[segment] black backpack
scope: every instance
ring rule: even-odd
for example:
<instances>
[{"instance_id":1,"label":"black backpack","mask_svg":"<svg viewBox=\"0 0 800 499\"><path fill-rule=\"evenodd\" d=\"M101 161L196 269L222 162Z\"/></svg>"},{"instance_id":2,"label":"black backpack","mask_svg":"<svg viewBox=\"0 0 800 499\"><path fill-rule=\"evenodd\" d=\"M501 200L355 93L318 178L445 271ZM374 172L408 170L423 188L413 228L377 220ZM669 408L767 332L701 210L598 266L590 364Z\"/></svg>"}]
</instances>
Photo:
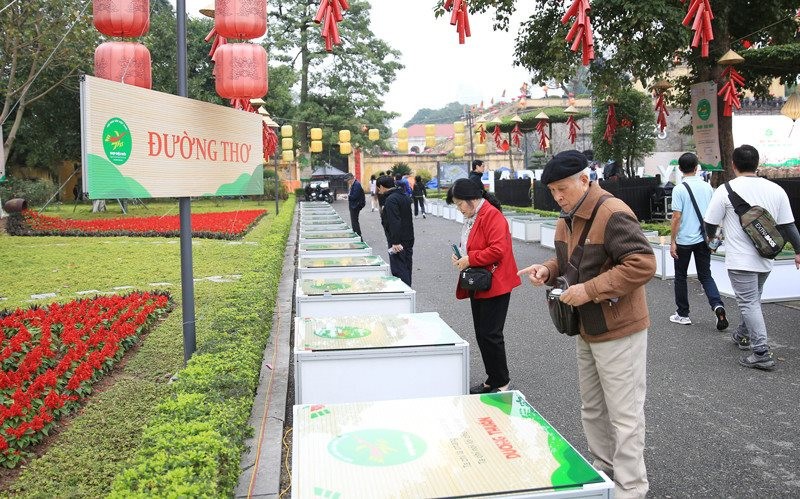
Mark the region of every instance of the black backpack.
<instances>
[{"instance_id":1,"label":"black backpack","mask_svg":"<svg viewBox=\"0 0 800 499\"><path fill-rule=\"evenodd\" d=\"M739 217L741 226L743 230L753 243L760 256L773 260L781 251L786 243L778 230L776 221L766 209L760 206L752 206L730 188L729 183L725 182L725 186L730 200L736 213Z\"/></svg>"}]
</instances>

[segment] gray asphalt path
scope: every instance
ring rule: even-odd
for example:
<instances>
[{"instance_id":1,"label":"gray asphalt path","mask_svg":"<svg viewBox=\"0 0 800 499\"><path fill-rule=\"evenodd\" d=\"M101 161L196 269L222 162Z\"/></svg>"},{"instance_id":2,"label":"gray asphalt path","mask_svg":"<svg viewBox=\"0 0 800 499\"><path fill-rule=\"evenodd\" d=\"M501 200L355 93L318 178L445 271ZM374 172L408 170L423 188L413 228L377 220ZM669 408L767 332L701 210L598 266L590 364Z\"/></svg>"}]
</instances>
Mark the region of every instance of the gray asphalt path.
<instances>
[{"instance_id":1,"label":"gray asphalt path","mask_svg":"<svg viewBox=\"0 0 800 499\"><path fill-rule=\"evenodd\" d=\"M764 304L770 341L779 363L773 373L753 370L738 366L739 351L725 332L718 332L699 282L689 279L692 326L670 324L668 318L675 310L672 282L654 279L646 286L652 325L649 331L646 458L652 497L800 497L800 307L796 304ZM523 392L531 404L585 456L589 454L580 421L574 339L557 334L550 321L544 301L544 291L525 282L513 292L505 330L506 345L513 387ZM485 374L475 340L468 301L455 299L456 274L450 263L450 244L459 241L461 225L453 221L430 216L415 220L413 287L417 292L417 312L435 311L471 345L471 385L483 381ZM365 208L360 217L364 240L387 261L386 242L377 213ZM548 259L554 252L537 244L514 241L514 253L519 268ZM723 297L732 329L740 320L734 299ZM346 200L333 203L344 220L350 222Z\"/></svg>"}]
</instances>

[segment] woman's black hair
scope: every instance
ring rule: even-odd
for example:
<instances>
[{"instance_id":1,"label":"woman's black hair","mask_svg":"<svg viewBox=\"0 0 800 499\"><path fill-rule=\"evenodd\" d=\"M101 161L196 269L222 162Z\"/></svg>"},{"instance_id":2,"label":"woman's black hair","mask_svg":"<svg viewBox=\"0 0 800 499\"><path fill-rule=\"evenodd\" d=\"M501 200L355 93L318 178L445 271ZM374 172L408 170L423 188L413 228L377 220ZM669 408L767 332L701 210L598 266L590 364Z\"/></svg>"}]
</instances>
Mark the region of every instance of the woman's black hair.
<instances>
[{"instance_id":1,"label":"woman's black hair","mask_svg":"<svg viewBox=\"0 0 800 499\"><path fill-rule=\"evenodd\" d=\"M395 187L395 179L388 175L384 175L377 178L376 182L376 186L381 187L389 188L390 189Z\"/></svg>"},{"instance_id":2,"label":"woman's black hair","mask_svg":"<svg viewBox=\"0 0 800 499\"><path fill-rule=\"evenodd\" d=\"M491 204L500 211L502 211L501 204L494 195L485 190L478 187L476 183L466 178L462 178L455 181L448 191L446 197L446 204L453 204L453 199L456 198L466 200L486 199Z\"/></svg>"},{"instance_id":3,"label":"woman's black hair","mask_svg":"<svg viewBox=\"0 0 800 499\"><path fill-rule=\"evenodd\" d=\"M372 176L371 174L370 180L373 181L371 180L376 180L376 176L373 174Z\"/></svg>"},{"instance_id":4,"label":"woman's black hair","mask_svg":"<svg viewBox=\"0 0 800 499\"><path fill-rule=\"evenodd\" d=\"M422 176L419 175L415 176L415 182L421 182L422 180L421 181L421 177Z\"/></svg>"}]
</instances>

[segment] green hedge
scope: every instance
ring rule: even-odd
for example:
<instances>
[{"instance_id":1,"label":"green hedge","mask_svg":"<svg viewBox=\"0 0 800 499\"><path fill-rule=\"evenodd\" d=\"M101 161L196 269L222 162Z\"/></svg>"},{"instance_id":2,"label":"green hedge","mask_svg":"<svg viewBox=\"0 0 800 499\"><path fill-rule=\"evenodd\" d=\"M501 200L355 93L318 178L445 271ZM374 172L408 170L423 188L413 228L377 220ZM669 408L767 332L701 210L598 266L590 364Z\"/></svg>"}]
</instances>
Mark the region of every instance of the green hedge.
<instances>
[{"instance_id":1,"label":"green hedge","mask_svg":"<svg viewBox=\"0 0 800 499\"><path fill-rule=\"evenodd\" d=\"M202 344L172 386L173 396L159 406L156 417L148 423L144 431L141 445L132 464L115 478L110 497L216 497L232 495L240 473L239 464L250 429L247 423L258 384L263 351L270 333L285 249L294 212L295 198L290 197L260 244L253 267L236 285L239 289L217 308L210 320L214 338Z\"/></svg>"}]
</instances>

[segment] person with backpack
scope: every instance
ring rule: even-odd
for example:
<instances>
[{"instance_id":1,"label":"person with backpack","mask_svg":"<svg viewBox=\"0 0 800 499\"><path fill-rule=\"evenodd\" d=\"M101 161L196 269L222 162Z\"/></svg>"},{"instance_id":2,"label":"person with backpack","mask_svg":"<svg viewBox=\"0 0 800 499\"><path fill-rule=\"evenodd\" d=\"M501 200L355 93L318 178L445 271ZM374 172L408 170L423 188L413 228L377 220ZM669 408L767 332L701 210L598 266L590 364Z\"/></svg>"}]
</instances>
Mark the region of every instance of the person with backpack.
<instances>
[{"instance_id":1,"label":"person with backpack","mask_svg":"<svg viewBox=\"0 0 800 499\"><path fill-rule=\"evenodd\" d=\"M669 318L671 322L684 325L691 325L687 279L689 264L693 254L698 278L716 318L716 329L725 330L728 326L726 312L716 284L712 276L710 266L711 255L703 225L703 216L713 195L713 189L697 173L699 161L694 153L686 153L679 157L679 168L683 175L683 181L672 189L671 245L670 252L675 262L675 299L677 308L676 313Z\"/></svg>"},{"instance_id":2,"label":"person with backpack","mask_svg":"<svg viewBox=\"0 0 800 499\"><path fill-rule=\"evenodd\" d=\"M755 174L759 163L759 152L751 145L743 145L734 149L732 159L735 178L716 189L704 217L706 234L716 234L717 226L722 225L725 236L725 263L741 314L741 324L731 332L731 338L741 350L753 350L750 354L740 359L740 364L746 367L767 370L774 370L775 362L769 345L766 326L761 306L761 296L764 284L772 269L772 259L761 255L754 241L743 227L742 203L769 213L779 233L766 234L770 241L781 237L780 247L785 239L792 243L795 253L794 263L800 270L800 234L795 225L787 193L778 185ZM759 223L763 228L768 222Z\"/></svg>"}]
</instances>

